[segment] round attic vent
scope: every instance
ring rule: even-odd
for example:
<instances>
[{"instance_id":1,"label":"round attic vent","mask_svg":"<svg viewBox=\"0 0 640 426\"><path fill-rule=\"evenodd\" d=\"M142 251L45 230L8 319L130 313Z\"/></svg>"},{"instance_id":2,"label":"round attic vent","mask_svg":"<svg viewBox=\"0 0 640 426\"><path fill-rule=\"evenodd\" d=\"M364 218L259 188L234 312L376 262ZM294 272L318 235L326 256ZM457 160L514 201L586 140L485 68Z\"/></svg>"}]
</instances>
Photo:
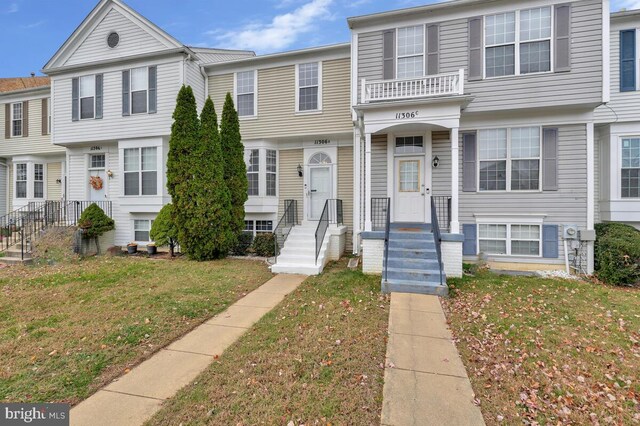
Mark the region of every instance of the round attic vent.
<instances>
[{"instance_id":1,"label":"round attic vent","mask_svg":"<svg viewBox=\"0 0 640 426\"><path fill-rule=\"evenodd\" d=\"M107 43L110 48L115 48L119 43L119 35L117 32L113 32L109 34L107 39Z\"/></svg>"}]
</instances>

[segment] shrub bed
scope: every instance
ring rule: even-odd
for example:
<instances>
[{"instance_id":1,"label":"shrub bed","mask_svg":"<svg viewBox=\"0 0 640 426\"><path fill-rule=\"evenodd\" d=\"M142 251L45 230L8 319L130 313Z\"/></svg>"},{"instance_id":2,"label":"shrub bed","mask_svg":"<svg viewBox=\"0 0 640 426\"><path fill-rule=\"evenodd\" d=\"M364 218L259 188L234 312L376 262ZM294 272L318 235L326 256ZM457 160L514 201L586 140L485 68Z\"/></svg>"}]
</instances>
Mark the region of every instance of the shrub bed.
<instances>
[{"instance_id":1,"label":"shrub bed","mask_svg":"<svg viewBox=\"0 0 640 426\"><path fill-rule=\"evenodd\" d=\"M245 256L250 248L253 242L253 235L248 232L241 232L238 236L236 245L232 249L232 254L236 256Z\"/></svg>"},{"instance_id":2,"label":"shrub bed","mask_svg":"<svg viewBox=\"0 0 640 426\"><path fill-rule=\"evenodd\" d=\"M254 239L252 248L257 256L267 257L271 257L275 255L275 241L273 233L261 233L256 235Z\"/></svg>"},{"instance_id":3,"label":"shrub bed","mask_svg":"<svg viewBox=\"0 0 640 426\"><path fill-rule=\"evenodd\" d=\"M596 276L601 280L607 283L617 285L636 285L640 283L640 232L633 227L628 225L617 223L604 223L596 225L597 239L595 245L595 268Z\"/></svg>"}]
</instances>

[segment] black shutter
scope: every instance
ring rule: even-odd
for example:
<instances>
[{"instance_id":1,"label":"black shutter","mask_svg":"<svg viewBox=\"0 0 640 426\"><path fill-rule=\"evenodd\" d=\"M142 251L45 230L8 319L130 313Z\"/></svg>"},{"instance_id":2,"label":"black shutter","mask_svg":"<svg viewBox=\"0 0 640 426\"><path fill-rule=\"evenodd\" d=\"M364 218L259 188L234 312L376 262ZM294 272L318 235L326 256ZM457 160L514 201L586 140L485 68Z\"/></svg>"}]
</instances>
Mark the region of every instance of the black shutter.
<instances>
[{"instance_id":1,"label":"black shutter","mask_svg":"<svg viewBox=\"0 0 640 426\"><path fill-rule=\"evenodd\" d=\"M23 112L22 129L22 136L24 137L28 137L29 135L29 101L23 101L23 105L22 107L23 109L22 114Z\"/></svg>"},{"instance_id":2,"label":"black shutter","mask_svg":"<svg viewBox=\"0 0 640 426\"><path fill-rule=\"evenodd\" d=\"M122 116L130 116L130 70L125 70L122 74Z\"/></svg>"},{"instance_id":3,"label":"black shutter","mask_svg":"<svg viewBox=\"0 0 640 426\"><path fill-rule=\"evenodd\" d=\"M625 30L620 32L620 92L635 91L636 89L636 30Z\"/></svg>"},{"instance_id":4,"label":"black shutter","mask_svg":"<svg viewBox=\"0 0 640 426\"><path fill-rule=\"evenodd\" d=\"M468 77L469 81L480 80L483 78L483 17L475 17L468 20L468 28L469 62Z\"/></svg>"},{"instance_id":5,"label":"black shutter","mask_svg":"<svg viewBox=\"0 0 640 426\"><path fill-rule=\"evenodd\" d=\"M463 192L476 192L476 165L477 137L475 132L473 133L467 133L463 134Z\"/></svg>"},{"instance_id":6,"label":"black shutter","mask_svg":"<svg viewBox=\"0 0 640 426\"><path fill-rule=\"evenodd\" d=\"M149 67L148 82L149 85L148 90L148 106L149 114L153 114L157 112L157 66L153 66Z\"/></svg>"},{"instance_id":7,"label":"black shutter","mask_svg":"<svg viewBox=\"0 0 640 426\"><path fill-rule=\"evenodd\" d=\"M96 96L95 100L96 104L96 110L95 119L103 119L103 74L97 74L95 77L95 90Z\"/></svg>"},{"instance_id":8,"label":"black shutter","mask_svg":"<svg viewBox=\"0 0 640 426\"><path fill-rule=\"evenodd\" d=\"M566 72L571 70L571 4L555 5L555 72Z\"/></svg>"},{"instance_id":9,"label":"black shutter","mask_svg":"<svg viewBox=\"0 0 640 426\"><path fill-rule=\"evenodd\" d=\"M7 103L6 105L5 103L5 139L10 139L11 137L11 104Z\"/></svg>"},{"instance_id":10,"label":"black shutter","mask_svg":"<svg viewBox=\"0 0 640 426\"><path fill-rule=\"evenodd\" d=\"M72 81L72 121L78 121L79 119L79 78L73 78Z\"/></svg>"},{"instance_id":11,"label":"black shutter","mask_svg":"<svg viewBox=\"0 0 640 426\"><path fill-rule=\"evenodd\" d=\"M388 30L383 33L383 80L391 80L395 79L395 70L396 66L395 61L395 30Z\"/></svg>"},{"instance_id":12,"label":"black shutter","mask_svg":"<svg viewBox=\"0 0 640 426\"><path fill-rule=\"evenodd\" d=\"M542 161L542 187L543 191L558 191L558 128L543 128L543 141L542 152L543 156Z\"/></svg>"},{"instance_id":13,"label":"black shutter","mask_svg":"<svg viewBox=\"0 0 640 426\"><path fill-rule=\"evenodd\" d=\"M41 108L41 135L49 135L48 110L49 98L44 98L42 99Z\"/></svg>"}]
</instances>

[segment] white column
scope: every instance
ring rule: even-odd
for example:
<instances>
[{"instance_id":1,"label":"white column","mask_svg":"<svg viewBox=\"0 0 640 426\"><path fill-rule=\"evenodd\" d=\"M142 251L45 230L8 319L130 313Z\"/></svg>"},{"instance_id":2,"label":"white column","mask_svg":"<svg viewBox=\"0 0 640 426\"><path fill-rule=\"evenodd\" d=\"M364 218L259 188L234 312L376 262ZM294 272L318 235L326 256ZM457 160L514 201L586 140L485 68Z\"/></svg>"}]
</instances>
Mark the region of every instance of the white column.
<instances>
[{"instance_id":1,"label":"white column","mask_svg":"<svg viewBox=\"0 0 640 426\"><path fill-rule=\"evenodd\" d=\"M372 188L371 167L372 162L371 160L372 142L371 133L365 133L365 204L365 231L372 231L371 203Z\"/></svg>"},{"instance_id":2,"label":"white column","mask_svg":"<svg viewBox=\"0 0 640 426\"><path fill-rule=\"evenodd\" d=\"M362 217L361 216L361 197L362 177L360 168L361 160L361 153L360 132L356 129L354 133L354 189L353 228L353 252L357 254L360 252L359 241L359 234L361 230Z\"/></svg>"},{"instance_id":3,"label":"white column","mask_svg":"<svg viewBox=\"0 0 640 426\"><path fill-rule=\"evenodd\" d=\"M587 148L587 213L586 224L588 230L593 230L595 227L595 165L595 146L594 123L590 122L586 124ZM587 246L587 273L591 275L594 271L594 242L589 242Z\"/></svg>"},{"instance_id":4,"label":"white column","mask_svg":"<svg viewBox=\"0 0 640 426\"><path fill-rule=\"evenodd\" d=\"M451 129L451 187L452 202L451 200L451 216L450 233L455 234L460 233L459 214L459 128L455 127Z\"/></svg>"}]
</instances>

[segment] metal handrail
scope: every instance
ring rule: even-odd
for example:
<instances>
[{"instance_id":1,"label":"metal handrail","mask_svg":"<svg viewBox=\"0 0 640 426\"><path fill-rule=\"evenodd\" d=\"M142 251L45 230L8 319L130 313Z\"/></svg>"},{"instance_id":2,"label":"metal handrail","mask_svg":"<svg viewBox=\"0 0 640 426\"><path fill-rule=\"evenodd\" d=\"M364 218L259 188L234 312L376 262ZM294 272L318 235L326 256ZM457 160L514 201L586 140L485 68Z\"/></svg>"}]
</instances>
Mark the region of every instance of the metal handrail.
<instances>
[{"instance_id":1,"label":"metal handrail","mask_svg":"<svg viewBox=\"0 0 640 426\"><path fill-rule=\"evenodd\" d=\"M298 219L297 200L284 200L284 213L273 232L275 249L274 253L276 264L278 255L292 228L299 223Z\"/></svg>"},{"instance_id":2,"label":"metal handrail","mask_svg":"<svg viewBox=\"0 0 640 426\"><path fill-rule=\"evenodd\" d=\"M386 216L385 229L384 252L384 278L385 284L388 280L387 278L388 274L388 256L389 250L390 228L390 205L391 199L387 198Z\"/></svg>"},{"instance_id":3,"label":"metal handrail","mask_svg":"<svg viewBox=\"0 0 640 426\"><path fill-rule=\"evenodd\" d=\"M315 234L316 250L315 263L317 264L320 251L328 228L330 224L343 225L343 203L341 199L326 199Z\"/></svg>"},{"instance_id":4,"label":"metal handrail","mask_svg":"<svg viewBox=\"0 0 640 426\"><path fill-rule=\"evenodd\" d=\"M431 197L431 221L435 244L439 268L440 280L440 286L444 285L443 280L443 268L441 248L441 235L435 203L434 199Z\"/></svg>"}]
</instances>

